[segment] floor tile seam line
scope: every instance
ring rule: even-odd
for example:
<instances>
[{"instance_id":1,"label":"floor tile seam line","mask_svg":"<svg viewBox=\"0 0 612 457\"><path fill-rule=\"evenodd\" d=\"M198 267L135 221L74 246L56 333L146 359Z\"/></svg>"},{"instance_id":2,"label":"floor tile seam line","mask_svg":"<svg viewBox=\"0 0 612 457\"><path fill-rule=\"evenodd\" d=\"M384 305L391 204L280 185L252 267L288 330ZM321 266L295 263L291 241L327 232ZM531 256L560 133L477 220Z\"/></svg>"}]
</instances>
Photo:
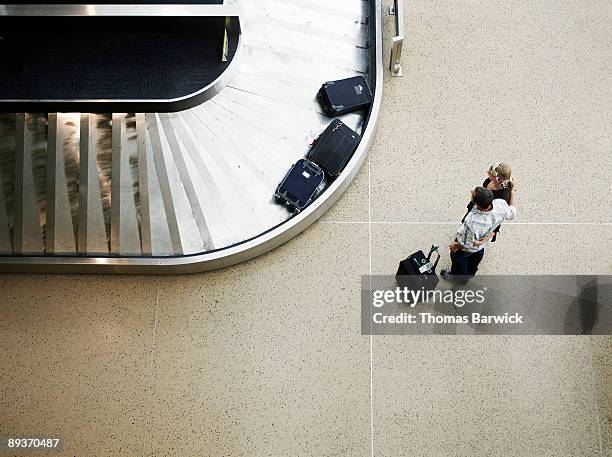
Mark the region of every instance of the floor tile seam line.
<instances>
[{"instance_id":1,"label":"floor tile seam line","mask_svg":"<svg viewBox=\"0 0 612 457\"><path fill-rule=\"evenodd\" d=\"M508 222L508 225L550 225L571 226L612 226L612 222L554 222L543 221L539 222Z\"/></svg>"},{"instance_id":2,"label":"floor tile seam line","mask_svg":"<svg viewBox=\"0 0 612 457\"><path fill-rule=\"evenodd\" d=\"M372 331L370 331L369 340L370 347L369 354L370 358L369 362L370 380L370 435L371 457L375 457L374 446L374 409L373 392L374 394L373 381L374 378L373 373L373 338ZM372 234L371 211L371 165L370 154L367 158L368 174L368 249L369 271L369 289L372 290ZM372 325L372 321L370 319L370 329Z\"/></svg>"},{"instance_id":3,"label":"floor tile seam line","mask_svg":"<svg viewBox=\"0 0 612 457\"><path fill-rule=\"evenodd\" d=\"M156 283L156 294L153 333L153 339L151 347L147 373L145 407L145 417L143 439L143 457L146 457L146 453L148 436L148 428L150 404L152 393L151 387L153 376L152 369L153 371L153 362L156 343L159 304L160 288L160 278L157 278Z\"/></svg>"},{"instance_id":4,"label":"floor tile seam line","mask_svg":"<svg viewBox=\"0 0 612 457\"><path fill-rule=\"evenodd\" d=\"M588 347L588 355L591 374L592 394L597 424L598 436L600 452L600 456L604 457L603 436L603 432L601 424L601 412L598 399L595 368L593 360L592 341L592 335L589 340Z\"/></svg>"},{"instance_id":5,"label":"floor tile seam line","mask_svg":"<svg viewBox=\"0 0 612 457\"><path fill-rule=\"evenodd\" d=\"M326 224L353 225L363 225L367 224L374 225L456 225L460 223L457 221L345 221L323 220L319 223ZM526 225L535 225L546 226L550 225L567 226L612 226L612 222L507 222L506 224L510 226L515 225L519 226Z\"/></svg>"}]
</instances>

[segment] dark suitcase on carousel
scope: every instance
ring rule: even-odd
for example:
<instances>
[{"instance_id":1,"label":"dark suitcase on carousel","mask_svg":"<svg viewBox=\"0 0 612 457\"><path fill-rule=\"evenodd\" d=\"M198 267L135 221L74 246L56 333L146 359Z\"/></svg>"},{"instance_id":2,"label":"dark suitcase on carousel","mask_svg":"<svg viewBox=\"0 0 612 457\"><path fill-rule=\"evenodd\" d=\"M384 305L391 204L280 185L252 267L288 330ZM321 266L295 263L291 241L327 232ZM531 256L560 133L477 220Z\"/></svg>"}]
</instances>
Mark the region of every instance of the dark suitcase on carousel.
<instances>
[{"instance_id":1,"label":"dark suitcase on carousel","mask_svg":"<svg viewBox=\"0 0 612 457\"><path fill-rule=\"evenodd\" d=\"M435 271L441 256L438 251L438 246L432 245L427 258L421 250L414 253L404 260L400 262L396 276L396 282L398 286L413 289L419 289L423 288L427 290L435 289L439 281L439 279ZM438 255L434 263L431 262L431 257L434 252Z\"/></svg>"},{"instance_id":2,"label":"dark suitcase on carousel","mask_svg":"<svg viewBox=\"0 0 612 457\"><path fill-rule=\"evenodd\" d=\"M357 76L346 79L334 81L329 81L324 83L318 93L318 98L324 113L329 116L337 116L355 111L369 106L372 102L373 96L366 80L363 76Z\"/></svg>"},{"instance_id":3,"label":"dark suitcase on carousel","mask_svg":"<svg viewBox=\"0 0 612 457\"><path fill-rule=\"evenodd\" d=\"M275 197L289 206L292 211L299 212L307 206L311 202L324 178L324 173L323 169L313 162L307 159L301 159L294 164L277 188L275 193Z\"/></svg>"},{"instance_id":4,"label":"dark suitcase on carousel","mask_svg":"<svg viewBox=\"0 0 612 457\"><path fill-rule=\"evenodd\" d=\"M359 134L354 131L338 119L334 119L319 137L314 142L308 154L308 158L318 164L330 175L334 177L338 176L342 171L351 158L359 143L360 139Z\"/></svg>"}]
</instances>

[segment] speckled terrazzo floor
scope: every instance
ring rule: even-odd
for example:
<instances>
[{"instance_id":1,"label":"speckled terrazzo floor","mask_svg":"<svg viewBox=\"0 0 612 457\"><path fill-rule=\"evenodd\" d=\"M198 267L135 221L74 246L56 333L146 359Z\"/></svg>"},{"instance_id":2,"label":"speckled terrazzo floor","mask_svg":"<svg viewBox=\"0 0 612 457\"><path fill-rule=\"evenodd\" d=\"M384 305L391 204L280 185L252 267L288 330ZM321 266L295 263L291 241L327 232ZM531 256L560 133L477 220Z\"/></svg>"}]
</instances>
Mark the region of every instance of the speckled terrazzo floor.
<instances>
[{"instance_id":1,"label":"speckled terrazzo floor","mask_svg":"<svg viewBox=\"0 0 612 457\"><path fill-rule=\"evenodd\" d=\"M508 2L502 4L407 2L404 78L387 78L379 129L369 161L340 202L320 222L284 246L249 263L218 272L180 277L1 276L0 288L0 434L58 434L67 440L63 455L94 456L538 456L612 456L612 337L368 337L359 335L359 274L394 272L398 259L409 251L448 241L463 210L468 189L478 183L489 163L504 159L516 168L519 220L504 227L501 238L482 263L482 273L612 273L612 200L602 177L609 174L612 143L612 5L608 2ZM391 19L385 15L385 38L392 36Z\"/></svg>"}]
</instances>

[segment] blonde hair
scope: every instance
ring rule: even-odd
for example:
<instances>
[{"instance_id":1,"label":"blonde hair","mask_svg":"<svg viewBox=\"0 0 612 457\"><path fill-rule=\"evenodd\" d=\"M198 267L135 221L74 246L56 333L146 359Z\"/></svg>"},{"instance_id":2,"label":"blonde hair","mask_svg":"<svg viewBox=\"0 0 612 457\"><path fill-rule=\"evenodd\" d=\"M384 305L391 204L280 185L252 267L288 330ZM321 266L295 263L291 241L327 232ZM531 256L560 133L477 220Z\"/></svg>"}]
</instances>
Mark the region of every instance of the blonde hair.
<instances>
[{"instance_id":1,"label":"blonde hair","mask_svg":"<svg viewBox=\"0 0 612 457\"><path fill-rule=\"evenodd\" d=\"M508 188L510 191L513 190L514 184L514 177L512 176L512 172L511 168L507 163L502 162L497 165L496 170L497 176L499 180L500 186L503 188Z\"/></svg>"}]
</instances>

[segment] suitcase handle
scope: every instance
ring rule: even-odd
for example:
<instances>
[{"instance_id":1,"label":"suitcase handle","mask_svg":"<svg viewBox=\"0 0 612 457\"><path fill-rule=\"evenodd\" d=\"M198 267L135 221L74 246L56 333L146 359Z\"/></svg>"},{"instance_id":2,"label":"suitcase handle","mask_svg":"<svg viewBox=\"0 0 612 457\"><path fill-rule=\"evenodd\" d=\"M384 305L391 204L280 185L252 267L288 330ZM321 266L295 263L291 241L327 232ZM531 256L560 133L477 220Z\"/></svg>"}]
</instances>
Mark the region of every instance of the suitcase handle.
<instances>
[{"instance_id":1,"label":"suitcase handle","mask_svg":"<svg viewBox=\"0 0 612 457\"><path fill-rule=\"evenodd\" d=\"M427 261L430 261L431 257L434 251L437 255L437 257L433 265L433 271L437 270L436 269L441 256L439 252L439 246L432 244L432 245L429 252L427 257Z\"/></svg>"}]
</instances>

